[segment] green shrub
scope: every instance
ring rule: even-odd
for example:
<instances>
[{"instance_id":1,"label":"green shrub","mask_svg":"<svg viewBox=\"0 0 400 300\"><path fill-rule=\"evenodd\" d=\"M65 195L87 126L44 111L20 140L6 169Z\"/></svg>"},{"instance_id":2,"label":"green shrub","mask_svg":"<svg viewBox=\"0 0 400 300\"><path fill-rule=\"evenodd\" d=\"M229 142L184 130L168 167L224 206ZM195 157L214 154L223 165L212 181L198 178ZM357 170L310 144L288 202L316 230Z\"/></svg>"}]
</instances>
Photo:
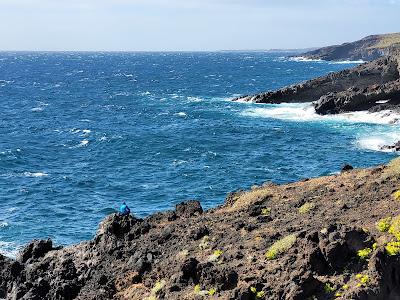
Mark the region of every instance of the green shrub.
<instances>
[{"instance_id":1,"label":"green shrub","mask_svg":"<svg viewBox=\"0 0 400 300\"><path fill-rule=\"evenodd\" d=\"M211 297L212 296L216 294L216 290L213 288L209 290L208 293Z\"/></svg>"},{"instance_id":2,"label":"green shrub","mask_svg":"<svg viewBox=\"0 0 400 300\"><path fill-rule=\"evenodd\" d=\"M324 291L329 294L329 293L333 293L335 290L335 288L331 285L332 284L328 282L324 284Z\"/></svg>"},{"instance_id":3,"label":"green shrub","mask_svg":"<svg viewBox=\"0 0 400 300\"><path fill-rule=\"evenodd\" d=\"M213 262L218 260L223 253L223 251L221 250L215 250L212 255L209 256L208 259L209 262Z\"/></svg>"},{"instance_id":4,"label":"green shrub","mask_svg":"<svg viewBox=\"0 0 400 300\"><path fill-rule=\"evenodd\" d=\"M258 299L265 299L265 292L263 291L257 291L256 287L250 287L250 291L254 294L255 294L255 298Z\"/></svg>"},{"instance_id":5,"label":"green shrub","mask_svg":"<svg viewBox=\"0 0 400 300\"><path fill-rule=\"evenodd\" d=\"M393 198L398 201L400 201L400 190L398 190L392 194Z\"/></svg>"},{"instance_id":6,"label":"green shrub","mask_svg":"<svg viewBox=\"0 0 400 300\"><path fill-rule=\"evenodd\" d=\"M376 225L377 230L379 230L381 232L387 232L389 230L392 220L391 216L386 218L384 218L378 221Z\"/></svg>"},{"instance_id":7,"label":"green shrub","mask_svg":"<svg viewBox=\"0 0 400 300\"><path fill-rule=\"evenodd\" d=\"M397 255L400 254L400 242L398 241L394 242L389 242L385 247L386 253L391 256Z\"/></svg>"},{"instance_id":8,"label":"green shrub","mask_svg":"<svg viewBox=\"0 0 400 300\"><path fill-rule=\"evenodd\" d=\"M209 235L208 237L207 235L203 237L199 245L199 248L202 250L208 249L209 247Z\"/></svg>"},{"instance_id":9,"label":"green shrub","mask_svg":"<svg viewBox=\"0 0 400 300\"><path fill-rule=\"evenodd\" d=\"M265 216L269 216L271 212L271 208L264 208L261 210L261 214Z\"/></svg>"},{"instance_id":10,"label":"green shrub","mask_svg":"<svg viewBox=\"0 0 400 300\"><path fill-rule=\"evenodd\" d=\"M270 260L277 258L277 256L281 254L286 252L288 250L295 244L296 240L296 236L297 235L293 234L285 237L280 240L276 241L268 250L266 254L267 259Z\"/></svg>"},{"instance_id":11,"label":"green shrub","mask_svg":"<svg viewBox=\"0 0 400 300\"><path fill-rule=\"evenodd\" d=\"M152 288L151 293L153 294L157 294L165 287L166 283L166 281L164 280L160 280L162 281L157 281L154 287Z\"/></svg>"},{"instance_id":12,"label":"green shrub","mask_svg":"<svg viewBox=\"0 0 400 300\"><path fill-rule=\"evenodd\" d=\"M299 213L304 214L310 212L311 210L315 208L315 204L313 203L307 202L304 204L298 209Z\"/></svg>"},{"instance_id":13,"label":"green shrub","mask_svg":"<svg viewBox=\"0 0 400 300\"><path fill-rule=\"evenodd\" d=\"M361 260L365 260L369 258L370 254L372 253L372 249L370 248L367 248L357 251L357 255Z\"/></svg>"},{"instance_id":14,"label":"green shrub","mask_svg":"<svg viewBox=\"0 0 400 300\"><path fill-rule=\"evenodd\" d=\"M361 274L357 274L356 277L359 281L359 284L358 282L357 287L363 286L367 286L367 284L368 284L370 280L369 275Z\"/></svg>"},{"instance_id":15,"label":"green shrub","mask_svg":"<svg viewBox=\"0 0 400 300\"><path fill-rule=\"evenodd\" d=\"M265 297L265 292L264 291L260 291L256 293L256 299L264 299Z\"/></svg>"},{"instance_id":16,"label":"green shrub","mask_svg":"<svg viewBox=\"0 0 400 300\"><path fill-rule=\"evenodd\" d=\"M398 239L396 240L400 240L400 216L396 216L398 217L393 218L390 226L388 232L393 235Z\"/></svg>"}]
</instances>

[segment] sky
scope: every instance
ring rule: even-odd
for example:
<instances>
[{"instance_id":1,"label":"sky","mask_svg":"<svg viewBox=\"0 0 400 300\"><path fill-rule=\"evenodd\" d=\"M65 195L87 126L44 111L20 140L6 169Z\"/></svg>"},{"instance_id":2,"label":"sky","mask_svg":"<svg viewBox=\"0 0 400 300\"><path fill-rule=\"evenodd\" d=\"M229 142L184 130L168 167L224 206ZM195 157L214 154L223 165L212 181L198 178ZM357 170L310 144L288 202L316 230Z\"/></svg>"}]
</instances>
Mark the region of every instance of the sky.
<instances>
[{"instance_id":1,"label":"sky","mask_svg":"<svg viewBox=\"0 0 400 300\"><path fill-rule=\"evenodd\" d=\"M0 0L0 50L96 51L190 51L283 49L316 47L356 40L371 34L394 32L400 32L400 24L398 20L400 13L400 0Z\"/></svg>"}]
</instances>

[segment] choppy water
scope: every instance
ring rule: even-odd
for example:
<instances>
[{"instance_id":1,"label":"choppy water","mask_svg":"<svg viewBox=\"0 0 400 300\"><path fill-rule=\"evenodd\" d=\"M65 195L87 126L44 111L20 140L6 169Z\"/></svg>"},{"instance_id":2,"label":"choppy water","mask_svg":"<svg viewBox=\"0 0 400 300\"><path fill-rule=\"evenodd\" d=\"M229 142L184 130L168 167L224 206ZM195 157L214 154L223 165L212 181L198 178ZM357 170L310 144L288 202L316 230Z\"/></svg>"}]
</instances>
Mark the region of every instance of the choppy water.
<instances>
[{"instance_id":1,"label":"choppy water","mask_svg":"<svg viewBox=\"0 0 400 300\"><path fill-rule=\"evenodd\" d=\"M361 167L387 162L394 154L375 151L379 144L399 139L398 125L388 125L393 117L360 113L336 117L318 117L309 105L255 105L226 101L236 95L272 89L352 66L354 64L288 60L276 54L258 52L240 53L0 53L0 251L12 255L20 245L34 238L53 238L57 244L70 244L92 237L100 220L125 200L136 215L144 216L155 211L169 209L176 203L188 199L199 199L206 208L222 203L227 192L269 181L281 183L336 172L344 162Z\"/></svg>"}]
</instances>

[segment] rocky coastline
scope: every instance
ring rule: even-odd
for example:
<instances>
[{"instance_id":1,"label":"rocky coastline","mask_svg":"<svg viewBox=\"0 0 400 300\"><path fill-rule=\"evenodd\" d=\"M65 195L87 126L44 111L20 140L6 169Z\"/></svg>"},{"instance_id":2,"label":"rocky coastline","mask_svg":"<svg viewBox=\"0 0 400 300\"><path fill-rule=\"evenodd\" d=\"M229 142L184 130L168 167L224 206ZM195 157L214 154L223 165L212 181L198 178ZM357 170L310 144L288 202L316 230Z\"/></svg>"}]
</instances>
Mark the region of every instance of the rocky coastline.
<instances>
[{"instance_id":1,"label":"rocky coastline","mask_svg":"<svg viewBox=\"0 0 400 300\"><path fill-rule=\"evenodd\" d=\"M400 241L400 200L400 158L387 165L366 169L354 169L347 165L340 174L283 185L267 184L253 187L250 191L240 191L229 194L224 204L205 212L198 201L191 201L177 205L175 210L154 214L144 219L114 214L105 218L92 240L68 247L54 247L50 240L33 241L24 248L15 260L0 255L0 298L15 299L229 299L284 299L291 300L318 299L391 300L400 299Z\"/></svg>"},{"instance_id":2,"label":"rocky coastline","mask_svg":"<svg viewBox=\"0 0 400 300\"><path fill-rule=\"evenodd\" d=\"M391 33L387 34L380 34L368 36L357 41L344 43L340 45L336 45L320 48L306 52L301 56L307 59L319 60L340 61L346 60L357 61L355 60L371 61L386 55L390 55L393 47L400 43L400 33Z\"/></svg>"},{"instance_id":3,"label":"rocky coastline","mask_svg":"<svg viewBox=\"0 0 400 300\"><path fill-rule=\"evenodd\" d=\"M391 44L380 51L369 57L374 60L362 64L356 67L337 72L272 91L263 92L258 94L241 96L231 100L234 101L248 102L270 104L293 103L312 103L317 114L325 115L356 112L361 111L374 112L385 111L389 114L393 113L400 114L400 44ZM371 42L378 43L382 36L374 36L361 40L364 43L355 42L353 46L357 45L358 52L370 50ZM306 58L325 59L332 60L344 57L324 56L320 53L326 53L327 47L304 54ZM345 45L328 47L332 53L341 53L348 58L353 58L351 48ZM392 145L384 145L381 149L387 151L399 151L398 142ZM396 41L400 40L400 34L394 34ZM342 53L338 49L344 48L348 50ZM396 123L400 121L395 118L392 122Z\"/></svg>"},{"instance_id":4,"label":"rocky coastline","mask_svg":"<svg viewBox=\"0 0 400 300\"><path fill-rule=\"evenodd\" d=\"M313 102L317 113L323 115L367 110L372 111L389 110L387 109L399 110L400 106L400 51L392 51L390 56L385 56L371 62L365 63L353 68L334 73L277 90L248 96L244 96L233 99L235 101L239 101L274 104L285 103Z\"/></svg>"}]
</instances>

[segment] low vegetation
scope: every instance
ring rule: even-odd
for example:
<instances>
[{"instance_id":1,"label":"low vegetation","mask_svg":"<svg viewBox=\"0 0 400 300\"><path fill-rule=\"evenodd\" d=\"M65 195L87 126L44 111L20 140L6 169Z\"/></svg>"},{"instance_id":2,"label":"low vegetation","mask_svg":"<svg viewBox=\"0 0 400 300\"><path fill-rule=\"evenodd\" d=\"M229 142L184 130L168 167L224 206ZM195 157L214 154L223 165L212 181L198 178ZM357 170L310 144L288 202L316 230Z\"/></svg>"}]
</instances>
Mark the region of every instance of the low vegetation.
<instances>
[{"instance_id":1,"label":"low vegetation","mask_svg":"<svg viewBox=\"0 0 400 300\"><path fill-rule=\"evenodd\" d=\"M284 253L292 247L295 243L297 238L295 234L291 234L279 240L272 245L268 250L266 254L267 259L270 260L276 259L279 255Z\"/></svg>"},{"instance_id":2,"label":"low vegetation","mask_svg":"<svg viewBox=\"0 0 400 300\"><path fill-rule=\"evenodd\" d=\"M315 208L315 204L313 203L307 202L304 204L298 209L299 213L304 214L308 213L309 212L313 209Z\"/></svg>"}]
</instances>

